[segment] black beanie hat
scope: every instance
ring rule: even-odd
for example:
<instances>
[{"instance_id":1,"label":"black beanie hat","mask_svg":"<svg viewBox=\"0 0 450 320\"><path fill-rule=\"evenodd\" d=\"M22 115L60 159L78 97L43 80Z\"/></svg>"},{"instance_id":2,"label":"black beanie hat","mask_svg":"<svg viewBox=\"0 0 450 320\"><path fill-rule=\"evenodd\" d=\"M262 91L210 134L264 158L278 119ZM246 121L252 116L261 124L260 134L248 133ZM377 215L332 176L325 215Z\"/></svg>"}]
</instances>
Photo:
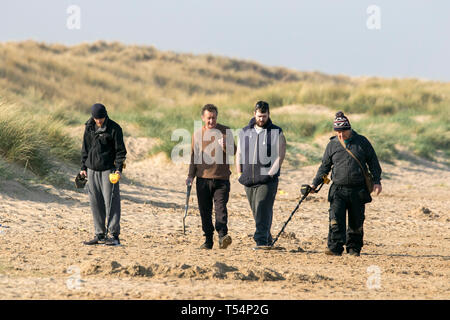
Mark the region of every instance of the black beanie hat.
<instances>
[{"instance_id":1,"label":"black beanie hat","mask_svg":"<svg viewBox=\"0 0 450 320\"><path fill-rule=\"evenodd\" d=\"M101 119L106 117L107 116L107 112L105 107L103 104L97 103L93 105L91 109L92 109L92 114L93 118L97 119Z\"/></svg>"},{"instance_id":2,"label":"black beanie hat","mask_svg":"<svg viewBox=\"0 0 450 320\"><path fill-rule=\"evenodd\" d=\"M342 111L340 111L336 113L335 118L333 125L335 131L340 131L352 129L349 121Z\"/></svg>"}]
</instances>

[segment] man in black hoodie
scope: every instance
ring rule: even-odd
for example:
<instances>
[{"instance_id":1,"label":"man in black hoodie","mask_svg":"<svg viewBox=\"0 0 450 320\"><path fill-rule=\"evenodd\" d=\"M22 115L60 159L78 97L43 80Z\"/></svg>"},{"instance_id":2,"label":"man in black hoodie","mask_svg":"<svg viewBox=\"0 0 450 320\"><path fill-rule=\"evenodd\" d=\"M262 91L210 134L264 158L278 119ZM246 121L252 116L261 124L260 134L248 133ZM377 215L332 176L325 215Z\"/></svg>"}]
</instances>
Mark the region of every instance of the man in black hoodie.
<instances>
[{"instance_id":1,"label":"man in black hoodie","mask_svg":"<svg viewBox=\"0 0 450 320\"><path fill-rule=\"evenodd\" d=\"M93 214L95 233L94 239L84 242L85 245L93 245L102 243L108 245L119 245L120 223L120 215L121 215L119 182L112 184L109 179L109 173L115 173L121 175L127 151L123 139L123 133L121 127L115 122L108 117L105 106L97 103L92 106L92 116L86 123L83 140L81 155L81 168L80 175L88 177L88 189L91 209ZM107 237L108 231L111 236Z\"/></svg>"},{"instance_id":2,"label":"man in black hoodie","mask_svg":"<svg viewBox=\"0 0 450 320\"><path fill-rule=\"evenodd\" d=\"M255 220L256 230L253 237L256 243L256 249L271 245L273 240L270 231L272 223L273 213L273 206L276 196L281 165L285 157L286 147L286 141L281 128L273 124L270 118L269 107L268 102L260 101L255 105L254 116L247 126L242 129L239 135L238 148L236 155L236 166L239 177L239 182L244 185L247 197Z\"/></svg>"},{"instance_id":3,"label":"man in black hoodie","mask_svg":"<svg viewBox=\"0 0 450 320\"><path fill-rule=\"evenodd\" d=\"M355 256L359 256L363 243L363 224L365 217L365 204L372 201L363 172L368 176L367 165L372 175L374 185L373 190L378 195L382 190L380 181L382 171L376 154L369 140L352 129L349 121L342 111L335 115L334 126L337 136L333 136L327 146L323 156L322 163L311 186L313 190L322 182L323 176L332 171L331 179L334 181L329 190L328 201L330 202L329 219L328 249L324 252L329 255L342 255L344 244L348 253ZM346 231L346 211L348 211L348 228Z\"/></svg>"}]
</instances>

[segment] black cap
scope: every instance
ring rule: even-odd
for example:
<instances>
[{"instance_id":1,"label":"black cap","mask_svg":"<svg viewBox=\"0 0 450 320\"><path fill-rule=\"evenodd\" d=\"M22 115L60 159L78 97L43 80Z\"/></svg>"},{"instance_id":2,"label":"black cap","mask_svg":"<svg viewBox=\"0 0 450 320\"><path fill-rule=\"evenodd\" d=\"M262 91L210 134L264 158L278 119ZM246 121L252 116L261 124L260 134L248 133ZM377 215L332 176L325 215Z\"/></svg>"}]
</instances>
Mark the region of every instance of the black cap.
<instances>
[{"instance_id":1,"label":"black cap","mask_svg":"<svg viewBox=\"0 0 450 320\"><path fill-rule=\"evenodd\" d=\"M97 103L93 105L91 109L92 109L92 114L93 118L97 119L101 119L106 117L107 116L107 112L105 107L103 104Z\"/></svg>"}]
</instances>

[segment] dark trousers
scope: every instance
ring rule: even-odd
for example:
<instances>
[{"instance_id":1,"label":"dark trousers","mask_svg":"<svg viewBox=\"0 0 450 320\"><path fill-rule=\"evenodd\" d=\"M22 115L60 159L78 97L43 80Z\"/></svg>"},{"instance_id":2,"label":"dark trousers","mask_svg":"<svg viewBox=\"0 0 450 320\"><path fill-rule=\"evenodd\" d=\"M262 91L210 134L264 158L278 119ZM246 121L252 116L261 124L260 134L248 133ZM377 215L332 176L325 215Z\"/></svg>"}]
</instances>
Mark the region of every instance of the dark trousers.
<instances>
[{"instance_id":1,"label":"dark trousers","mask_svg":"<svg viewBox=\"0 0 450 320\"><path fill-rule=\"evenodd\" d=\"M257 245L269 245L272 243L271 228L273 216L273 207L277 191L278 184L278 180L252 187L245 187L246 194L255 220L256 230L253 237Z\"/></svg>"},{"instance_id":2,"label":"dark trousers","mask_svg":"<svg viewBox=\"0 0 450 320\"><path fill-rule=\"evenodd\" d=\"M214 229L218 232L219 236L222 237L228 233L227 224L228 219L227 204L229 199L230 185L229 180L224 180L201 178L197 177L196 183L197 197L202 223L202 227L205 237L212 240ZM213 204L214 202L215 216L215 229L212 220L212 214Z\"/></svg>"},{"instance_id":3,"label":"dark trousers","mask_svg":"<svg viewBox=\"0 0 450 320\"><path fill-rule=\"evenodd\" d=\"M360 197L360 192L363 187L351 187L332 185L330 190L329 201L330 199L329 221L328 248L335 252L342 253L344 244L346 247L347 252L351 248L359 252L363 245L363 225L365 217L365 204ZM346 231L346 213L348 210L348 227Z\"/></svg>"}]
</instances>

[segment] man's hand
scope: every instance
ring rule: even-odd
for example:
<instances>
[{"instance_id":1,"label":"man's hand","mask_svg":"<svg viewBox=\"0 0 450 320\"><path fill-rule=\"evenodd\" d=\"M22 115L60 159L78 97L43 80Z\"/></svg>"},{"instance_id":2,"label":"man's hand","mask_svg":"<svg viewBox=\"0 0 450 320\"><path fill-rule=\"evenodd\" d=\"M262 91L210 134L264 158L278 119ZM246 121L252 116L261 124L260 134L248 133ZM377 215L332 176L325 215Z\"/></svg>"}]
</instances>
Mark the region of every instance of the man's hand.
<instances>
[{"instance_id":1,"label":"man's hand","mask_svg":"<svg viewBox=\"0 0 450 320\"><path fill-rule=\"evenodd\" d=\"M193 179L194 178L188 177L186 180L186 185L188 186L192 185Z\"/></svg>"},{"instance_id":2,"label":"man's hand","mask_svg":"<svg viewBox=\"0 0 450 320\"><path fill-rule=\"evenodd\" d=\"M374 186L373 193L374 191L377 196L382 192L382 188L381 184L375 184Z\"/></svg>"},{"instance_id":3,"label":"man's hand","mask_svg":"<svg viewBox=\"0 0 450 320\"><path fill-rule=\"evenodd\" d=\"M80 173L81 176L87 177L87 171L85 170L81 170Z\"/></svg>"},{"instance_id":4,"label":"man's hand","mask_svg":"<svg viewBox=\"0 0 450 320\"><path fill-rule=\"evenodd\" d=\"M311 189L309 193L316 193L316 186L312 185L310 185Z\"/></svg>"},{"instance_id":5,"label":"man's hand","mask_svg":"<svg viewBox=\"0 0 450 320\"><path fill-rule=\"evenodd\" d=\"M224 151L226 148L226 142L224 138L224 136L221 137L221 138L217 140L219 145L221 146Z\"/></svg>"}]
</instances>

